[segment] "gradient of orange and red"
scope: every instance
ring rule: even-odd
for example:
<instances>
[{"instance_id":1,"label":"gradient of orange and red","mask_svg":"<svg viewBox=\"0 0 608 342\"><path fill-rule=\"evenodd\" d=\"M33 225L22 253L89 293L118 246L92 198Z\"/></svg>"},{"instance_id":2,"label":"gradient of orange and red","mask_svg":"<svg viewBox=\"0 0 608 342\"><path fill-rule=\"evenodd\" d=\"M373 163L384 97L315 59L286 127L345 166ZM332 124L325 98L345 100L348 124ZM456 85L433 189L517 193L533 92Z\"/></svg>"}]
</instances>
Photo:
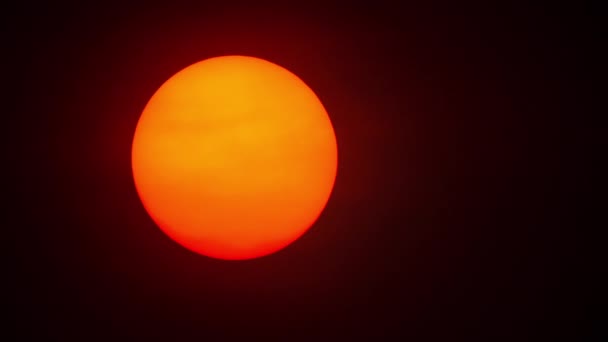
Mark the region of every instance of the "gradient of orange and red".
<instances>
[{"instance_id":1,"label":"gradient of orange and red","mask_svg":"<svg viewBox=\"0 0 608 342\"><path fill-rule=\"evenodd\" d=\"M163 84L146 105L135 131L132 149L132 168L137 191L147 211L166 234L189 250L211 257L234 260L256 258L276 252L296 240L315 222L328 201L335 180L337 167L337 144L330 118L315 93L298 77L280 66L258 58L243 56L222 56L200 61L178 72Z\"/></svg>"},{"instance_id":2,"label":"gradient of orange and red","mask_svg":"<svg viewBox=\"0 0 608 342\"><path fill-rule=\"evenodd\" d=\"M3 249L9 249L9 270L2 273L7 321L2 340L49 341L546 341L586 341L575 321L585 319L584 291L573 291L587 265L574 262L584 251L576 239L587 226L589 190L595 188L584 157L594 151L582 143L603 136L585 131L590 89L586 75L597 75L599 69L581 73L586 42L602 25L590 19L587 2L552 2L550 7L518 2L349 1L281 1L135 1L13 2L2 11L3 155ZM255 91L272 91L264 105L279 103L296 112L312 103L310 130L279 116L269 115L267 138L275 141L278 158L256 155L261 142L243 132L253 126L232 127L250 142L239 145L221 134L207 136L219 150L205 150L209 160L219 163L228 148L252 150L233 160L247 178L235 181L233 168L224 173L180 173L172 168L181 163L201 165L191 155L208 127L232 126L218 119L207 123L180 113L176 122L162 119L162 105L191 92L163 84L183 68L215 56L253 56L277 64L297 76L316 96L305 90L300 106L292 106L284 87L272 82ZM199 255L168 238L157 222L163 216L190 224L214 219L219 227L259 214L268 233L281 226L297 227L266 251L273 250L305 231L287 246L261 258L228 261ZM297 177L279 178L296 189L256 200L266 176L279 177L282 167ZM147 138L133 144L137 135L192 137L193 141L174 140L181 147L169 151ZM323 136L320 148L302 145L319 124ZM164 167L173 178L168 189L153 181ZM334 164L333 143L325 116L326 112L336 139L339 163ZM191 206L199 199L209 217L199 218ZM310 208L299 212L281 202L301 202ZM286 125L293 140L272 134ZM238 94L213 85L212 90L231 96ZM140 153L146 150L162 155L158 160ZM307 227L327 197L327 202L312 225ZM230 198L238 190L239 206ZM240 212L241 204L256 210ZM196 194L186 194L189 183Z\"/></svg>"}]
</instances>

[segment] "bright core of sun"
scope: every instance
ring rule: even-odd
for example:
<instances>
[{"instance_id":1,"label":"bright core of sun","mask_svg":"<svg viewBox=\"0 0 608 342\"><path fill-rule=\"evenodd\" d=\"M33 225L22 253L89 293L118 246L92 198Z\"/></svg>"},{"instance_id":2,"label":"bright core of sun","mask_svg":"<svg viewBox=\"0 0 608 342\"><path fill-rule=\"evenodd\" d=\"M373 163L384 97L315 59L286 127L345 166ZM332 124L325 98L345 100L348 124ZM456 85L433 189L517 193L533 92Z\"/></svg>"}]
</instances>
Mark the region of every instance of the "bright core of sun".
<instances>
[{"instance_id":1,"label":"bright core of sun","mask_svg":"<svg viewBox=\"0 0 608 342\"><path fill-rule=\"evenodd\" d=\"M327 203L335 181L337 166L337 145L332 125L325 109L313 91L298 77L284 68L262 59L242 56L225 56L207 59L189 66L175 74L160 87L148 102L137 124L132 145L132 168L136 189L146 210L159 227L173 240L192 251L217 259L249 259L271 254L285 247L300 237L315 222Z\"/></svg>"}]
</instances>

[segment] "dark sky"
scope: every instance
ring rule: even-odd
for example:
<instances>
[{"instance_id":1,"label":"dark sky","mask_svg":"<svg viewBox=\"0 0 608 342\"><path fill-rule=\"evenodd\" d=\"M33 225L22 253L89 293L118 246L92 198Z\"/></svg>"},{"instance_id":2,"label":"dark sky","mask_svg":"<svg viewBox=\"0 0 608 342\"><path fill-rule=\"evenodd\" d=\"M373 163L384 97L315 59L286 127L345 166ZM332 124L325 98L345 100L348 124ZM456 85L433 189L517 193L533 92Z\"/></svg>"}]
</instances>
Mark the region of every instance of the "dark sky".
<instances>
[{"instance_id":1,"label":"dark sky","mask_svg":"<svg viewBox=\"0 0 608 342\"><path fill-rule=\"evenodd\" d=\"M4 64L5 84L9 89L4 125L9 169L7 199L15 206L3 228L8 232L11 269L9 300L14 333L42 341L135 340L276 340L385 340L392 335L411 340L540 340L554 336L578 337L587 318L586 301L574 288L582 280L576 258L581 253L582 199L592 181L584 175L586 130L579 120L588 110L585 74L579 69L590 38L585 31L593 26L586 8L466 6L371 5L332 6L315 4L274 6L180 5L174 0L162 5L124 5L45 6L23 5L2 22L8 61ZM331 117L338 141L339 167L334 191L320 219L301 239L278 253L255 260L232 262L209 259L184 249L165 236L147 215L136 194L130 168L131 141L137 120L150 96L171 75L196 61L225 54L252 55L282 65L301 77L318 95Z\"/></svg>"}]
</instances>

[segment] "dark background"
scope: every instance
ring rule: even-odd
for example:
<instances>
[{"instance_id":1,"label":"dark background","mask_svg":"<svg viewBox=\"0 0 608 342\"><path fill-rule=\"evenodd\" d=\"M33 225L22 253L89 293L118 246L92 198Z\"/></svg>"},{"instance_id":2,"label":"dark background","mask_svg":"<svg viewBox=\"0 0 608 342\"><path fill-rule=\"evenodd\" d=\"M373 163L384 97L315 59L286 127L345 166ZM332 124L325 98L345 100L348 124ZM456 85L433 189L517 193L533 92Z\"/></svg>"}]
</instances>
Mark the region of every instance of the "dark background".
<instances>
[{"instance_id":1,"label":"dark background","mask_svg":"<svg viewBox=\"0 0 608 342\"><path fill-rule=\"evenodd\" d=\"M524 341L558 337L579 340L588 319L587 303L575 286L583 280L577 257L582 251L578 238L583 227L582 202L591 183L585 173L584 144L592 140L581 120L588 111L585 52L594 28L590 9L579 7L533 7L474 5L385 5L381 4L248 6L210 4L184 5L169 0L165 4L39 5L28 3L8 13L3 23L7 96L5 131L9 174L5 196L11 203L10 221L5 223L13 275L9 277L10 333L39 340L180 340L184 339L315 340L383 340L390 336L420 340L470 339ZM282 65L301 77L320 97L331 117L338 141L339 169L333 193L320 219L302 238L276 254L248 261L228 262L202 257L179 246L157 229L138 199L131 176L130 151L132 137L140 112L156 89L175 72L199 60L225 54L253 55Z\"/></svg>"}]
</instances>

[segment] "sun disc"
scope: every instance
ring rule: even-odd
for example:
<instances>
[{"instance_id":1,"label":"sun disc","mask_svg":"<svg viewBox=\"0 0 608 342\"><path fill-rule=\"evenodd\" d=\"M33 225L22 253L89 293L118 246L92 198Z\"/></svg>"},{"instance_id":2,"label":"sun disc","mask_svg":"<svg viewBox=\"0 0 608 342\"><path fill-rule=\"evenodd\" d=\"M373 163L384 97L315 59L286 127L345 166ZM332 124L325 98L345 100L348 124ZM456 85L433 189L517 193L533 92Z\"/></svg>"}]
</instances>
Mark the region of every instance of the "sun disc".
<instances>
[{"instance_id":1,"label":"sun disc","mask_svg":"<svg viewBox=\"0 0 608 342\"><path fill-rule=\"evenodd\" d=\"M316 95L301 79L281 66L258 58L242 56L223 56L204 60L189 66L169 78L149 100L136 126L132 147L132 168L136 189L147 212L164 233L181 245L197 253L220 259L249 259L271 254L287 246L304 234L317 219L327 203L335 181L337 166L337 146L334 131L326 110Z\"/></svg>"}]
</instances>

